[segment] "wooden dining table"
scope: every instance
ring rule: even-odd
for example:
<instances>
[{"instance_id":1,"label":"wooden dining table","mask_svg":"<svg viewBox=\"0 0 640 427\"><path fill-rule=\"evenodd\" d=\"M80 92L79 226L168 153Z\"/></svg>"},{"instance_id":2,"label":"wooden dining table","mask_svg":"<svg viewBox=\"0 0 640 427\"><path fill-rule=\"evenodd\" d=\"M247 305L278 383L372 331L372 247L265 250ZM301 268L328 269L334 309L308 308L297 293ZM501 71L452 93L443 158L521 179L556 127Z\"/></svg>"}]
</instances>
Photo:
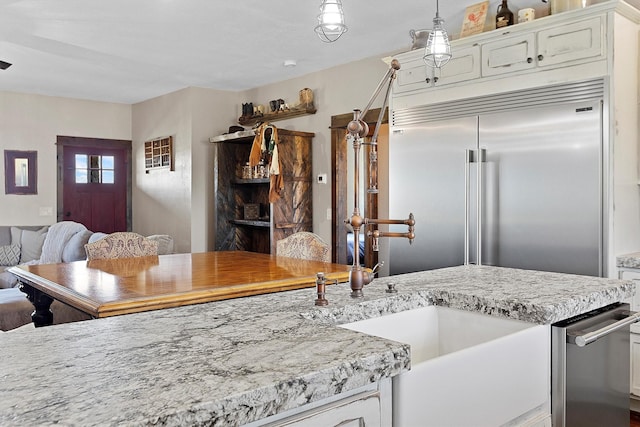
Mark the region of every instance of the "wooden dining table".
<instances>
[{"instance_id":1,"label":"wooden dining table","mask_svg":"<svg viewBox=\"0 0 640 427\"><path fill-rule=\"evenodd\" d=\"M67 263L18 266L8 269L17 277L23 291L36 308L32 316L35 326L52 325L53 317L50 306L54 298L95 318L99 318L248 296L311 287L315 286L318 272L323 272L327 281L346 282L349 278L350 266L291 258L259 253L240 251L221 251L217 252L193 253L101 260L79 261Z\"/></svg>"}]
</instances>

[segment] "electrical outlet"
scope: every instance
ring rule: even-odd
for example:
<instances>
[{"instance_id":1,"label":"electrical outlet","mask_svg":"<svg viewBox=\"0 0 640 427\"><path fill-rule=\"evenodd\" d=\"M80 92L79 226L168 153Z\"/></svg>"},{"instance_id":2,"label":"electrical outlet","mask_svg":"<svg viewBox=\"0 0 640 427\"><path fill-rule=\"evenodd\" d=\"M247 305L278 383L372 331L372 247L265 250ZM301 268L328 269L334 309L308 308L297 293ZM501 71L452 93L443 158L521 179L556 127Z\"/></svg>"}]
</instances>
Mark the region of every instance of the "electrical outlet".
<instances>
[{"instance_id":1,"label":"electrical outlet","mask_svg":"<svg viewBox=\"0 0 640 427\"><path fill-rule=\"evenodd\" d=\"M317 183L322 184L327 184L327 174L318 174L317 177Z\"/></svg>"}]
</instances>

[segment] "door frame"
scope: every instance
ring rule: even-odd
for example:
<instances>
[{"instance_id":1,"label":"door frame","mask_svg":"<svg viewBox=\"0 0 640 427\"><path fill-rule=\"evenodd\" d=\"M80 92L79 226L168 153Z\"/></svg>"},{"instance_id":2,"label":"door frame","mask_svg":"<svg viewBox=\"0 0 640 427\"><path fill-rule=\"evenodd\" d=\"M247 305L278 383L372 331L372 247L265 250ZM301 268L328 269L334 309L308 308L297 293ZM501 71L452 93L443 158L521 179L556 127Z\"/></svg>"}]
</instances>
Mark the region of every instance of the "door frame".
<instances>
[{"instance_id":1,"label":"door frame","mask_svg":"<svg viewBox=\"0 0 640 427\"><path fill-rule=\"evenodd\" d=\"M64 163L64 147L80 147L112 149L122 149L124 152L124 160L126 167L126 225L127 231L132 231L132 140L124 140L62 136L58 135L56 143L57 149L57 222L64 221L63 203L64 189L63 171Z\"/></svg>"},{"instance_id":2,"label":"door frame","mask_svg":"<svg viewBox=\"0 0 640 427\"><path fill-rule=\"evenodd\" d=\"M349 165L347 163L347 150L353 147L348 147L345 141L347 124L353 119L353 112L331 116L331 151L332 213L331 217L332 251L332 262L346 264L347 258L347 243L344 220L352 213L347 211L348 205L347 201L354 196L348 193L347 173ZM369 217L378 218L378 194L370 194L365 191L365 211ZM364 267L373 267L378 261L378 252L373 251L370 239L365 239ZM363 119L369 126L370 132L368 136L372 136L380 111L380 107L368 111ZM365 183L369 178L368 173L369 167L368 160L371 147L364 144L362 148L365 160L361 167L365 174ZM388 123L388 109L386 109L381 124Z\"/></svg>"}]
</instances>

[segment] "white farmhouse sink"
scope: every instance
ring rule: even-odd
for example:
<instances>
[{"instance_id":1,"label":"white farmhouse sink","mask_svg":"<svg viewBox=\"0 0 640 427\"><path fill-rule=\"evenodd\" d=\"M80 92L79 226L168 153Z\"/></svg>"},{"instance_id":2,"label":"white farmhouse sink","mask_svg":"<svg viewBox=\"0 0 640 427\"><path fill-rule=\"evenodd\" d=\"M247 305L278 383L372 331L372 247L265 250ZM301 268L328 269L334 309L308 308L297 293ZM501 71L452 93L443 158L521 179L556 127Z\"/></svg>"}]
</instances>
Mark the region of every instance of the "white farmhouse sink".
<instances>
[{"instance_id":1,"label":"white farmhouse sink","mask_svg":"<svg viewBox=\"0 0 640 427\"><path fill-rule=\"evenodd\" d=\"M530 418L546 417L549 413L550 375L550 329L548 325L539 325L443 307L431 306L342 325L341 327L411 345L412 370L393 378L393 419L395 427L416 426L492 426L526 424Z\"/></svg>"}]
</instances>

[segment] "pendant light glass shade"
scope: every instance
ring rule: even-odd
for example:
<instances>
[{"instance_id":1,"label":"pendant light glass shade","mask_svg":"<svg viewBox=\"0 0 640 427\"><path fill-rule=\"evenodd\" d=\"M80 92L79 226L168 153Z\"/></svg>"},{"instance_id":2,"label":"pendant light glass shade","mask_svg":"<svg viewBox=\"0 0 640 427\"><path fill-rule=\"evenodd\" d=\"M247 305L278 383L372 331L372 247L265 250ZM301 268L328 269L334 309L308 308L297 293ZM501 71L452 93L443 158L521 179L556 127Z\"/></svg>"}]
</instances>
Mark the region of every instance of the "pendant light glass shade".
<instances>
[{"instance_id":1,"label":"pendant light glass shade","mask_svg":"<svg viewBox=\"0 0 640 427\"><path fill-rule=\"evenodd\" d=\"M430 32L425 50L425 54L423 58L426 64L430 67L435 68L439 68L445 65L451 58L451 47L447 33L443 26L444 20L438 16L440 12L436 11L436 15L433 20L434 26Z\"/></svg>"},{"instance_id":2,"label":"pendant light glass shade","mask_svg":"<svg viewBox=\"0 0 640 427\"><path fill-rule=\"evenodd\" d=\"M323 42L330 43L339 39L341 35L347 31L347 27L344 23L344 15L341 0L323 0L323 1L320 7L321 12L318 16L318 24L315 28L315 31Z\"/></svg>"}]
</instances>

